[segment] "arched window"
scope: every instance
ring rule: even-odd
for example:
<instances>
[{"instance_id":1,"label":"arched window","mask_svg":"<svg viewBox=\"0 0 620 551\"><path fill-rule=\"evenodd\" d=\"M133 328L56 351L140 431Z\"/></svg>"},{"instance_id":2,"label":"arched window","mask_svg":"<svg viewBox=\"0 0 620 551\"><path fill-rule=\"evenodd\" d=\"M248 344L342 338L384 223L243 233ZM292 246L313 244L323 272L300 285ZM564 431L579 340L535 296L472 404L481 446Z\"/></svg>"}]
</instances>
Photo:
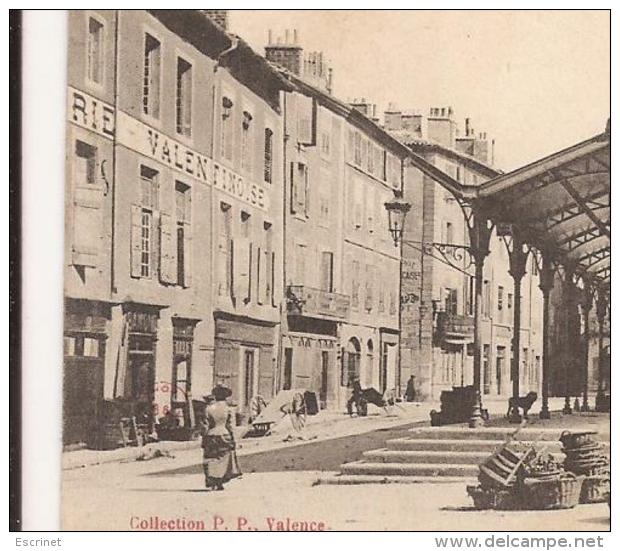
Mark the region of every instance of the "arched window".
<instances>
[{"instance_id":1,"label":"arched window","mask_svg":"<svg viewBox=\"0 0 620 551\"><path fill-rule=\"evenodd\" d=\"M346 351L343 356L341 386L351 387L354 380L359 380L360 370L361 346L359 340L353 336L347 343Z\"/></svg>"}]
</instances>

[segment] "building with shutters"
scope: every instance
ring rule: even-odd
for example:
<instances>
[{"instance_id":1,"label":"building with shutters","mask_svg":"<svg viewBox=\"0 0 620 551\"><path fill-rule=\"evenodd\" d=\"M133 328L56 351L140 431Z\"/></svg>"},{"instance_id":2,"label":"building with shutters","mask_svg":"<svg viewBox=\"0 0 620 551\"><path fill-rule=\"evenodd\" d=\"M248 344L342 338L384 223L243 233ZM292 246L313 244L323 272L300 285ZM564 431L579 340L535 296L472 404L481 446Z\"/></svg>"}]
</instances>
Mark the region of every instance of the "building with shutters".
<instances>
[{"instance_id":1,"label":"building with shutters","mask_svg":"<svg viewBox=\"0 0 620 551\"><path fill-rule=\"evenodd\" d=\"M285 171L285 263L284 276L286 308L282 318L282 364L277 389L304 388L317 392L320 407L343 408L350 394L353 380L382 390L393 389L400 384L397 358L399 329L398 306L398 278L399 254L390 237L384 205L402 186L401 162L407 150L360 111L331 96L332 72L320 52L303 53L296 32L286 32L284 38L273 42L271 34L266 50L266 58L281 67L284 75L296 88L284 97Z\"/></svg>"},{"instance_id":2,"label":"building with shutters","mask_svg":"<svg viewBox=\"0 0 620 551\"><path fill-rule=\"evenodd\" d=\"M474 268L467 253L449 246L469 244L469 236L464 212L454 195L414 167L408 166L405 199L413 206L406 220L402 275L402 336L401 357L403 374L414 376L418 396L423 399L437 399L443 390L473 383ZM476 134L466 118L464 132L460 134L451 107L433 107L427 114L390 107L385 113L385 128L419 155L463 185L477 186L499 173L492 167L494 143L483 133ZM511 375L514 293L513 280L509 273L509 254L503 238L494 230L490 242L490 253L484 268L482 312L482 396L509 396L512 390ZM542 361L542 300L536 263L530 255L521 287L520 388L522 395L531 390L540 392Z\"/></svg>"},{"instance_id":3,"label":"building with shutters","mask_svg":"<svg viewBox=\"0 0 620 551\"><path fill-rule=\"evenodd\" d=\"M208 393L216 380L229 382L242 408L259 391L271 394L277 355L282 256L281 147L280 87L287 83L242 41L232 37L198 10L83 10L69 12L65 285L65 443L85 441L101 400L127 401L138 420L152 426L172 411L181 425L189 422L191 399Z\"/></svg>"}]
</instances>

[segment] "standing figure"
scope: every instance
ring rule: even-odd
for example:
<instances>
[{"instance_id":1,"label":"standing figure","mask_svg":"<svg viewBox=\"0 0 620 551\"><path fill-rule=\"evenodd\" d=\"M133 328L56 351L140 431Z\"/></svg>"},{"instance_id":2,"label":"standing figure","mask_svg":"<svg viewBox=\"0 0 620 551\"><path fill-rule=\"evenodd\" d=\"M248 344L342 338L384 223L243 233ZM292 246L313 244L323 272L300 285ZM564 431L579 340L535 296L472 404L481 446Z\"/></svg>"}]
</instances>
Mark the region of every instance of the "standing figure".
<instances>
[{"instance_id":1,"label":"standing figure","mask_svg":"<svg viewBox=\"0 0 620 551\"><path fill-rule=\"evenodd\" d=\"M405 395L405 401L408 402L414 402L416 398L415 381L415 376L413 375L412 374L407 384Z\"/></svg>"},{"instance_id":2,"label":"standing figure","mask_svg":"<svg viewBox=\"0 0 620 551\"><path fill-rule=\"evenodd\" d=\"M235 450L236 446L233 431L232 412L225 401L232 393L229 389L221 385L216 385L212 392L214 401L207 405L205 412L205 423L203 427L202 447L203 451L203 464L206 487L215 490L223 490L224 483L241 475Z\"/></svg>"}]
</instances>

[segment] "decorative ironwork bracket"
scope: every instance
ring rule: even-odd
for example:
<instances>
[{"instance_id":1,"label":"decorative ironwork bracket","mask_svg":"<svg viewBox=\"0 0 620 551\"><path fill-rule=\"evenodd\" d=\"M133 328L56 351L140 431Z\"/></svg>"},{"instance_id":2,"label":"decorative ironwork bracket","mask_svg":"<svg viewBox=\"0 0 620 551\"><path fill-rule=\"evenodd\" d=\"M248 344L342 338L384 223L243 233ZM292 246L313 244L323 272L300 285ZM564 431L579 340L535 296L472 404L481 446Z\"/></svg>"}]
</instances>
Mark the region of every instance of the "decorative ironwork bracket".
<instances>
[{"instance_id":1,"label":"decorative ironwork bracket","mask_svg":"<svg viewBox=\"0 0 620 551\"><path fill-rule=\"evenodd\" d=\"M430 254L433 249L437 251L449 265L459 270L467 270L475 264L475 259L470 247L467 245L463 245L443 243L434 243L423 243L422 246L426 254Z\"/></svg>"}]
</instances>

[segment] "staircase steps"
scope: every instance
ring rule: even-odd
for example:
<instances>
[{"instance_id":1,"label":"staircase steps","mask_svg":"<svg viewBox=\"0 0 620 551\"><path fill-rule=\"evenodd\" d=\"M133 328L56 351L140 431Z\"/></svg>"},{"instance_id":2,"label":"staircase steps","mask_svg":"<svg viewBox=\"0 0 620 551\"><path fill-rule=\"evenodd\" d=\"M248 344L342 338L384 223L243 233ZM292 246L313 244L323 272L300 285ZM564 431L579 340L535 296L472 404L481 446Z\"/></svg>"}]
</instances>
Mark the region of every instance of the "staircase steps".
<instances>
[{"instance_id":1,"label":"staircase steps","mask_svg":"<svg viewBox=\"0 0 620 551\"><path fill-rule=\"evenodd\" d=\"M410 429L411 436L414 438L435 439L440 440L450 439L469 440L494 440L504 442L515 432L516 428L509 428L483 427L472 429L462 427L448 426L443 427L423 428L414 428ZM562 431L559 429L545 429L525 428L520 431L517 437L518 440L535 441L535 440L550 441L558 441Z\"/></svg>"},{"instance_id":2,"label":"staircase steps","mask_svg":"<svg viewBox=\"0 0 620 551\"><path fill-rule=\"evenodd\" d=\"M491 454L495 449L504 444L505 440L475 439L466 439L468 440L454 438L446 439L406 437L388 440L386 443L387 448L391 450L414 451L477 452L483 452L487 455ZM561 450L561 442L544 442L550 445L548 449L551 451ZM523 442L525 445L529 442Z\"/></svg>"},{"instance_id":3,"label":"staircase steps","mask_svg":"<svg viewBox=\"0 0 620 551\"><path fill-rule=\"evenodd\" d=\"M341 473L350 475L355 474L367 475L398 476L422 476L433 477L442 476L473 478L477 477L478 473L478 466L471 464L427 463L411 464L413 463L396 463L370 462L363 460L347 463L341 466Z\"/></svg>"},{"instance_id":4,"label":"staircase steps","mask_svg":"<svg viewBox=\"0 0 620 551\"><path fill-rule=\"evenodd\" d=\"M475 483L479 472L478 465L510 438L517 428L506 428L486 427L474 429L454 425L452 426L410 429L409 436L387 440L384 448L366 451L359 460L341 465L340 473L327 475L317 482L321 484L368 484L450 482ZM523 428L516 437L518 442L525 445L536 443L545 446L547 451L561 460L565 457L561 452L562 446L559 438L562 430L542 428ZM609 454L609 442L602 441L603 450Z\"/></svg>"}]
</instances>

